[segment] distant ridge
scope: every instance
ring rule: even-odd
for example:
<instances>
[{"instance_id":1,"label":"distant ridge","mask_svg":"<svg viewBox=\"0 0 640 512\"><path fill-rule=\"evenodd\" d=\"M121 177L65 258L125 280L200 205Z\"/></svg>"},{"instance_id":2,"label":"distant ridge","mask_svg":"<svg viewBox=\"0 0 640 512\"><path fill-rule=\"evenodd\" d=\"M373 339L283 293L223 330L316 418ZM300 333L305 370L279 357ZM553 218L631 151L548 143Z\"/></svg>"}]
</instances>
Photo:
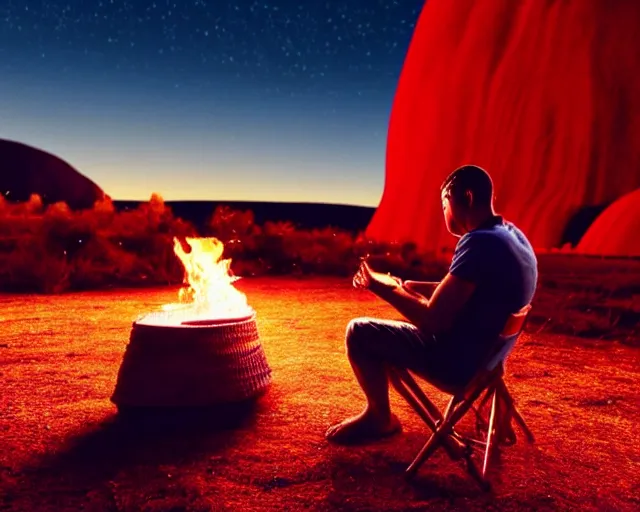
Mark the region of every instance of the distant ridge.
<instances>
[{"instance_id":1,"label":"distant ridge","mask_svg":"<svg viewBox=\"0 0 640 512\"><path fill-rule=\"evenodd\" d=\"M80 209L91 208L97 200L103 199L105 195L100 187L61 158L40 149L15 141L0 139L0 193L8 200L14 202L23 202L28 200L32 194L39 194L44 204L49 204L64 201L73 209Z\"/></svg>"},{"instance_id":2,"label":"distant ridge","mask_svg":"<svg viewBox=\"0 0 640 512\"><path fill-rule=\"evenodd\" d=\"M174 215L192 223L198 228L203 228L211 217L217 207L222 205L241 211L252 210L256 224L262 224L266 222L290 221L300 228L307 229L325 228L329 226L343 229L354 233L365 230L376 209L371 207L314 203L288 203L266 202L236 201L164 201L172 210ZM134 208L145 201L113 201L116 210L121 210Z\"/></svg>"}]
</instances>

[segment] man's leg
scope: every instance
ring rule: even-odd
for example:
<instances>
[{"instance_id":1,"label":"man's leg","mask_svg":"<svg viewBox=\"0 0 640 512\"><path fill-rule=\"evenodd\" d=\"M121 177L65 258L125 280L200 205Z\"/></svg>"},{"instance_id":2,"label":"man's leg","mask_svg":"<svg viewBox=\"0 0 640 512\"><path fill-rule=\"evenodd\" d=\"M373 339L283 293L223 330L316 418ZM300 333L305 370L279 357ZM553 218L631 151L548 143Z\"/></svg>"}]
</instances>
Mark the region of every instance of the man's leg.
<instances>
[{"instance_id":1,"label":"man's leg","mask_svg":"<svg viewBox=\"0 0 640 512\"><path fill-rule=\"evenodd\" d=\"M346 340L347 354L355 375L367 399L367 404L362 413L331 427L327 432L327 439L336 442L355 442L384 437L400 430L399 420L390 412L387 366L391 365L410 369L421 368L421 362L428 358L430 344L414 325L404 322L382 320L367 318L359 318L351 321L347 327Z\"/></svg>"}]
</instances>

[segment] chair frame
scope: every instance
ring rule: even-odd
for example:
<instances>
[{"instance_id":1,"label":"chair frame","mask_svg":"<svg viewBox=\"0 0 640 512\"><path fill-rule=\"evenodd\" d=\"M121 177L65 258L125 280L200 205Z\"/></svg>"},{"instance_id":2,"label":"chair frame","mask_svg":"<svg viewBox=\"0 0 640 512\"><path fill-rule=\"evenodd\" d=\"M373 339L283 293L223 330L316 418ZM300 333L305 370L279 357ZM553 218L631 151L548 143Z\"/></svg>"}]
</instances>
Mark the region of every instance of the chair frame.
<instances>
[{"instance_id":1,"label":"chair frame","mask_svg":"<svg viewBox=\"0 0 640 512\"><path fill-rule=\"evenodd\" d=\"M439 447L443 447L451 460L465 460L467 473L485 490L490 490L490 484L487 477L490 461L497 451L498 444L515 444L515 433L512 427L512 420L516 422L525 435L529 443L535 442L535 438L517 408L515 402L504 381L504 362L515 345L524 328L531 309L531 305L527 305L509 317L490 355L482 368L464 388L453 389L440 383L431 381L439 389L452 396L444 412L440 411L426 395L408 370L395 367L389 367L389 377L392 384L399 393L412 407L433 433L405 471L407 478L413 478L421 466ZM454 427L472 409L476 416L476 433L479 437L486 431L485 440L461 435L455 431ZM482 468L480 470L472 458L475 448L484 449ZM481 411L491 401L488 420L482 416ZM478 408L473 406L480 399Z\"/></svg>"}]
</instances>

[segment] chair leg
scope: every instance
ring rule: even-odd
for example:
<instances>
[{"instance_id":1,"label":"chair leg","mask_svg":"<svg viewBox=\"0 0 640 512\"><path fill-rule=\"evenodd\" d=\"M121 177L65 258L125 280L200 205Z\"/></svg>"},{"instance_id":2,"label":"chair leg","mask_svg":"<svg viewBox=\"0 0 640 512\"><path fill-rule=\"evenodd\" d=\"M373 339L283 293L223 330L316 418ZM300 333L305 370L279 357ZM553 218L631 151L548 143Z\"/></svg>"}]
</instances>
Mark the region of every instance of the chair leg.
<instances>
[{"instance_id":1,"label":"chair leg","mask_svg":"<svg viewBox=\"0 0 640 512\"><path fill-rule=\"evenodd\" d=\"M451 415L455 408L461 401L455 397L452 397L449 401L445 410L444 415L444 420L448 419Z\"/></svg>"},{"instance_id":2,"label":"chair leg","mask_svg":"<svg viewBox=\"0 0 640 512\"><path fill-rule=\"evenodd\" d=\"M398 392L411 406L432 431L436 431L436 425L439 419L440 418L434 418L421 402L420 400L415 397L405 383L395 372L391 371L388 375L393 386Z\"/></svg>"},{"instance_id":3,"label":"chair leg","mask_svg":"<svg viewBox=\"0 0 640 512\"><path fill-rule=\"evenodd\" d=\"M425 401L431 404L438 414L438 419L434 419L425 405L421 400L414 395L404 379L405 375L390 369L389 377L392 384L398 392L411 406L433 432L437 431L437 424L442 421L442 415L423 393L421 393ZM463 457L467 446L453 434L447 437L444 446L447 453L452 460L457 460ZM417 388L417 383L413 382Z\"/></svg>"},{"instance_id":4,"label":"chair leg","mask_svg":"<svg viewBox=\"0 0 640 512\"><path fill-rule=\"evenodd\" d=\"M474 411L476 418L476 435L480 436L482 430L487 428L488 425L486 420L482 415L482 411L486 404L491 398L491 390L487 389L482 399L477 407L471 407Z\"/></svg>"},{"instance_id":5,"label":"chair leg","mask_svg":"<svg viewBox=\"0 0 640 512\"><path fill-rule=\"evenodd\" d=\"M487 434L486 444L482 472L482 477L486 478L489 462L495 448L495 442L496 418L498 411L498 398L497 393L494 388L492 396L492 403L490 412L489 423Z\"/></svg>"},{"instance_id":6,"label":"chair leg","mask_svg":"<svg viewBox=\"0 0 640 512\"><path fill-rule=\"evenodd\" d=\"M482 409L492 397L491 389L487 389L483 397L480 402L479 406L477 408L478 411L481 411Z\"/></svg>"},{"instance_id":7,"label":"chair leg","mask_svg":"<svg viewBox=\"0 0 640 512\"><path fill-rule=\"evenodd\" d=\"M434 433L411 464L406 471L407 480L413 478L422 465L435 451L442 441L440 439L437 435L437 433ZM489 491L491 487L489 482L484 478L470 455L473 453L469 450L464 455L467 471L471 477L475 480L484 491Z\"/></svg>"},{"instance_id":8,"label":"chair leg","mask_svg":"<svg viewBox=\"0 0 640 512\"><path fill-rule=\"evenodd\" d=\"M412 376L407 371L397 372L401 376L401 380L404 382L414 395L421 403L431 416L436 422L442 421L443 417L441 412L425 394Z\"/></svg>"},{"instance_id":9,"label":"chair leg","mask_svg":"<svg viewBox=\"0 0 640 512\"><path fill-rule=\"evenodd\" d=\"M511 407L501 391L501 381L497 382L495 387L496 401L496 416L494 428L494 441L497 450L500 445L510 446L513 445L517 442L517 437L514 429L512 425L513 416Z\"/></svg>"},{"instance_id":10,"label":"chair leg","mask_svg":"<svg viewBox=\"0 0 640 512\"><path fill-rule=\"evenodd\" d=\"M504 382L505 381L500 381L498 390L502 398L505 402L510 414L522 430L524 433L529 443L535 443L535 438L515 404L515 402Z\"/></svg>"},{"instance_id":11,"label":"chair leg","mask_svg":"<svg viewBox=\"0 0 640 512\"><path fill-rule=\"evenodd\" d=\"M407 469L406 472L408 478L412 478L417 472L422 465L446 439L450 439L452 430L455 425L468 411L471 407L473 401L469 400L458 401L454 397L449 403L443 421L439 424L437 429L430 437L421 450ZM465 455L468 464L474 464L470 459L470 452L468 449Z\"/></svg>"},{"instance_id":12,"label":"chair leg","mask_svg":"<svg viewBox=\"0 0 640 512\"><path fill-rule=\"evenodd\" d=\"M472 459L470 455L465 458L467 464L466 468L469 475L477 482L481 489L487 492L491 490L491 485L489 481L483 477L478 468Z\"/></svg>"},{"instance_id":13,"label":"chair leg","mask_svg":"<svg viewBox=\"0 0 640 512\"><path fill-rule=\"evenodd\" d=\"M434 432L431 436L406 470L406 474L407 478L413 478L422 465L435 451L441 441L441 436L437 436L438 432Z\"/></svg>"},{"instance_id":14,"label":"chair leg","mask_svg":"<svg viewBox=\"0 0 640 512\"><path fill-rule=\"evenodd\" d=\"M529 428L521 414L514 404L512 406L512 413L514 418L520 427L523 431L529 443L535 443L535 436Z\"/></svg>"}]
</instances>

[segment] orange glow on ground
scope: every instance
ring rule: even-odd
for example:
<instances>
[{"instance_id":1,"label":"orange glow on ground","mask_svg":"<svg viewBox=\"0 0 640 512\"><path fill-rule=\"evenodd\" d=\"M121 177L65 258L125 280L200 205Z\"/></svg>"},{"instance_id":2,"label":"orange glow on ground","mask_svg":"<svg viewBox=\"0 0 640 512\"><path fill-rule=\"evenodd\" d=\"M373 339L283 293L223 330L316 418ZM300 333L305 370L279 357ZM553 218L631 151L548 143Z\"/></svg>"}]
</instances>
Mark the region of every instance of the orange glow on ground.
<instances>
[{"instance_id":1,"label":"orange glow on ground","mask_svg":"<svg viewBox=\"0 0 640 512\"><path fill-rule=\"evenodd\" d=\"M433 510L632 509L636 503L637 424L640 417L640 404L637 399L638 349L612 341L595 341L548 334L525 335L506 369L509 385L538 440L533 447L520 443L504 451L501 476L495 478L496 494L484 496L457 466L439 452L422 470L415 485L406 485L401 472L425 441L425 427L402 400L392 393L392 404L404 425L403 435L363 448L330 447L322 437L328 425L358 411L364 402L344 353L343 333L349 318L364 315L395 317L391 309L370 295L352 289L349 279L242 279L237 285L256 307L261 339L274 374L274 384L253 415L235 428L215 431L202 422L188 423L179 428L148 424L146 429L128 429L114 421L115 409L109 400L133 319L142 311L153 310L175 298L176 289L113 291L51 296L3 296L2 358L0 495L7 510L108 510L114 507L160 511L180 507L202 510L365 509L406 510L408 506ZM567 293L542 296L537 311L542 318L568 304ZM432 392L436 405L443 406L446 396Z\"/></svg>"}]
</instances>

